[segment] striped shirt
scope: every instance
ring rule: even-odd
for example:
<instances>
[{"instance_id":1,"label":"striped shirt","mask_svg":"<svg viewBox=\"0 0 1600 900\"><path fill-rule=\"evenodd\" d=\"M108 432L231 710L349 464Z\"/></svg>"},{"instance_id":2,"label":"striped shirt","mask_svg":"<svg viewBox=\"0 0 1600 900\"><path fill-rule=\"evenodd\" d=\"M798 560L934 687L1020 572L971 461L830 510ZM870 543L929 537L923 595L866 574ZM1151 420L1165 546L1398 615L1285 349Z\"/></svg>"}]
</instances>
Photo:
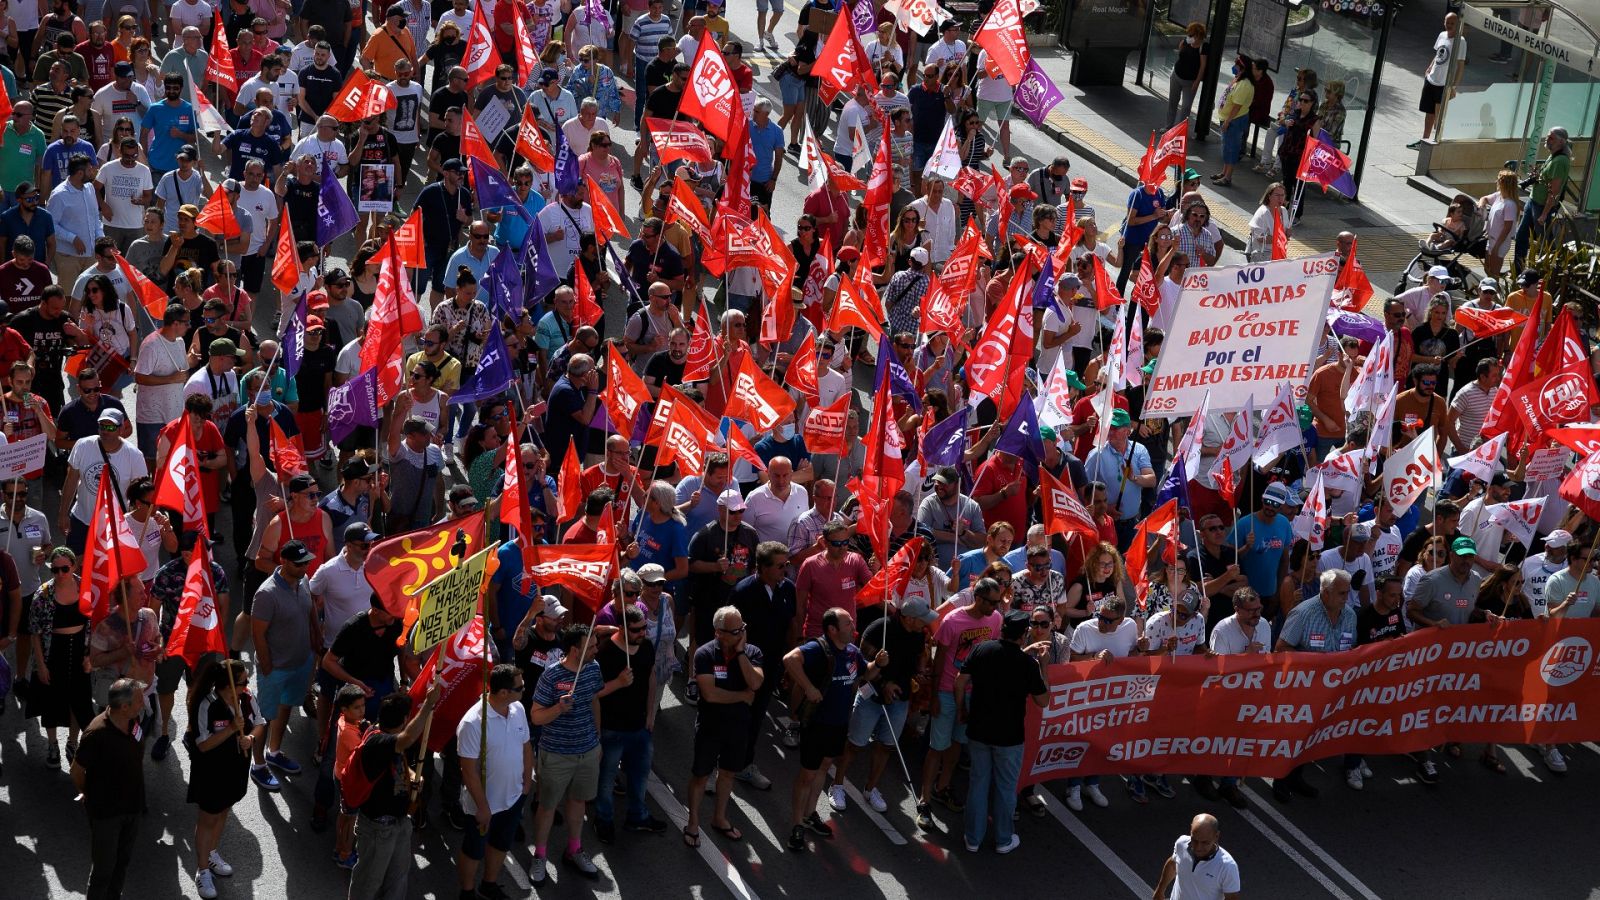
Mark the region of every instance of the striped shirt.
<instances>
[{"instance_id":1,"label":"striped shirt","mask_svg":"<svg viewBox=\"0 0 1600 900\"><path fill-rule=\"evenodd\" d=\"M634 53L637 60L647 64L658 59L660 38L672 36L674 29L672 19L664 15L658 20L652 20L647 14L635 20L630 29L630 33L635 43Z\"/></svg>"},{"instance_id":2,"label":"striped shirt","mask_svg":"<svg viewBox=\"0 0 1600 900\"><path fill-rule=\"evenodd\" d=\"M533 703L540 707L558 706L563 695L572 694L572 703L570 709L542 727L538 745L542 751L567 755L581 755L595 748L600 743L592 701L604 686L598 663L590 661L578 674L560 663L547 666L541 675L532 697Z\"/></svg>"},{"instance_id":3,"label":"striped shirt","mask_svg":"<svg viewBox=\"0 0 1600 900\"><path fill-rule=\"evenodd\" d=\"M1458 412L1457 433L1460 439L1466 445L1456 447L1457 452L1465 452L1478 444L1482 426L1492 403L1493 395L1474 381L1459 390L1451 404L1452 408Z\"/></svg>"}]
</instances>

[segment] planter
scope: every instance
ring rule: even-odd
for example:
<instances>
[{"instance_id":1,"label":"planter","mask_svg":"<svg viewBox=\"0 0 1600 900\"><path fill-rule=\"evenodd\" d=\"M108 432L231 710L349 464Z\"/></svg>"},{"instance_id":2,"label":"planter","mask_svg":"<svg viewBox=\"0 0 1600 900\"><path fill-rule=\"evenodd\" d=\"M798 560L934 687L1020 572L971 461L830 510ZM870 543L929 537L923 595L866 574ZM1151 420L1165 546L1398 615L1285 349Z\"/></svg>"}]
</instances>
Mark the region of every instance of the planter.
<instances>
[{"instance_id":1,"label":"planter","mask_svg":"<svg viewBox=\"0 0 1600 900\"><path fill-rule=\"evenodd\" d=\"M1303 4L1291 13L1286 29L1286 36L1291 38L1309 35L1317 30L1317 8L1308 4ZM1305 16L1300 21L1296 21L1296 14Z\"/></svg>"}]
</instances>

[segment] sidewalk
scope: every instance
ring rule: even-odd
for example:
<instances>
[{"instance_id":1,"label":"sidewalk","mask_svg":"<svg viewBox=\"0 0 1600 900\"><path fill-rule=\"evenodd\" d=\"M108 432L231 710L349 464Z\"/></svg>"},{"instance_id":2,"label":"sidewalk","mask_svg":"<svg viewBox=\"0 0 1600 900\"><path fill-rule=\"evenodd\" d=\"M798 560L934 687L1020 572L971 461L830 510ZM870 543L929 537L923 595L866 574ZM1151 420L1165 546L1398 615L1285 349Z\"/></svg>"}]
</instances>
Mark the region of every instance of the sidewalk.
<instances>
[{"instance_id":1,"label":"sidewalk","mask_svg":"<svg viewBox=\"0 0 1600 900\"><path fill-rule=\"evenodd\" d=\"M1338 232L1350 230L1359 236L1359 255L1376 289L1386 294L1416 252L1418 239L1432 232L1431 224L1444 214L1441 200L1406 183L1416 156L1404 146L1420 132L1421 114L1415 110L1421 77L1395 54L1405 50L1392 38L1360 189L1361 202L1353 202L1308 186L1303 202L1305 213L1291 240L1292 256L1331 250ZM1046 119L1042 129L1077 155L1093 160L1132 187L1150 132L1165 128L1166 99L1132 80L1133 69L1122 87L1084 89L1069 84L1071 53L1054 47L1034 49L1034 57L1066 97ZM1246 156L1236 167L1232 186L1219 189L1203 179L1201 188L1229 246L1243 248L1249 223L1269 180L1250 170L1259 160ZM1202 143L1191 138L1189 164L1207 177L1220 168L1221 138L1215 132ZM1275 110L1284 90L1278 90L1273 102ZM1397 39L1403 27L1397 22L1393 32Z\"/></svg>"}]
</instances>

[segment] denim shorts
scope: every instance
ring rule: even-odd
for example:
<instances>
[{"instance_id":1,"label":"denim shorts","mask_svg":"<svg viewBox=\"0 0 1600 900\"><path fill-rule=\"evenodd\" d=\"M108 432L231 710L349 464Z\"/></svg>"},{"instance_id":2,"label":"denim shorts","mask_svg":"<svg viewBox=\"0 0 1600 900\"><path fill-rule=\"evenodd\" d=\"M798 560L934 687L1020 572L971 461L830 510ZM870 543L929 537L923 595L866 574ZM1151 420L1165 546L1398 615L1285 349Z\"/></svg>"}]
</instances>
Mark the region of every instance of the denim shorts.
<instances>
[{"instance_id":1,"label":"denim shorts","mask_svg":"<svg viewBox=\"0 0 1600 900\"><path fill-rule=\"evenodd\" d=\"M955 697L953 691L938 691L940 713L932 718L929 733L929 748L935 751L943 751L951 747L953 743L963 744L967 742L966 725L957 721Z\"/></svg>"},{"instance_id":2,"label":"denim shorts","mask_svg":"<svg viewBox=\"0 0 1600 900\"><path fill-rule=\"evenodd\" d=\"M805 97L805 77L791 74L786 74L781 78L779 83L782 102L785 107L803 104Z\"/></svg>"},{"instance_id":3,"label":"denim shorts","mask_svg":"<svg viewBox=\"0 0 1600 900\"><path fill-rule=\"evenodd\" d=\"M269 720L275 717L280 706L292 708L302 703L312 678L312 660L308 661L300 666L292 669L275 668L271 673L263 675L258 672L257 677L258 690L257 699L262 717Z\"/></svg>"},{"instance_id":4,"label":"denim shorts","mask_svg":"<svg viewBox=\"0 0 1600 900\"><path fill-rule=\"evenodd\" d=\"M855 700L849 725L848 740L851 745L858 748L867 746L870 741L875 740L882 745L888 746L896 742L904 726L909 706L908 701L900 700L887 704L882 703L876 698L867 698L858 694Z\"/></svg>"}]
</instances>

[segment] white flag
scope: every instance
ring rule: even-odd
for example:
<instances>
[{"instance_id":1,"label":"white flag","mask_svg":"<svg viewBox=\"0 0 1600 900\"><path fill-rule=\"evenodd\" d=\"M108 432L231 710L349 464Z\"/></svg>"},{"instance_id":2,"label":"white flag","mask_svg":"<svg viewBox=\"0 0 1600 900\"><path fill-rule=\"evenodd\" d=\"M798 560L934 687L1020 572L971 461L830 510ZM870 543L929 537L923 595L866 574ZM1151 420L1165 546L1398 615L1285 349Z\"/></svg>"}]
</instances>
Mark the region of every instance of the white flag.
<instances>
[{"instance_id":1,"label":"white flag","mask_svg":"<svg viewBox=\"0 0 1600 900\"><path fill-rule=\"evenodd\" d=\"M1428 489L1436 487L1440 471L1440 462L1433 429L1429 427L1403 448L1392 455L1384 466L1381 486L1383 494L1397 516L1403 516Z\"/></svg>"},{"instance_id":2,"label":"white flag","mask_svg":"<svg viewBox=\"0 0 1600 900\"><path fill-rule=\"evenodd\" d=\"M1369 448L1376 451L1379 448L1392 448L1393 428L1397 393L1392 390L1382 398L1369 433ZM1372 460L1376 471L1378 457L1375 451Z\"/></svg>"},{"instance_id":3,"label":"white flag","mask_svg":"<svg viewBox=\"0 0 1600 900\"><path fill-rule=\"evenodd\" d=\"M813 132L809 117L803 117L805 121L799 165L802 170L808 173L808 187L814 191L828 183L828 171L826 163L822 158L822 149L819 141Z\"/></svg>"},{"instance_id":4,"label":"white flag","mask_svg":"<svg viewBox=\"0 0 1600 900\"><path fill-rule=\"evenodd\" d=\"M1115 393L1108 377L1105 388L1094 404L1098 418L1098 425L1094 447L1108 447L1109 432L1111 427L1110 421L1115 408Z\"/></svg>"},{"instance_id":5,"label":"white flag","mask_svg":"<svg viewBox=\"0 0 1600 900\"><path fill-rule=\"evenodd\" d=\"M1112 340L1105 354L1103 369L1108 385L1117 390L1121 390L1127 386L1124 378L1126 368L1127 354L1126 333L1120 328L1114 328Z\"/></svg>"},{"instance_id":6,"label":"white flag","mask_svg":"<svg viewBox=\"0 0 1600 900\"><path fill-rule=\"evenodd\" d=\"M1542 516L1548 495L1535 498L1492 505L1487 508L1489 522L1500 527L1518 540L1526 547L1530 545L1535 533L1536 526Z\"/></svg>"},{"instance_id":7,"label":"white flag","mask_svg":"<svg viewBox=\"0 0 1600 900\"><path fill-rule=\"evenodd\" d=\"M961 171L963 167L960 149L960 142L955 131L955 117L947 117L938 143L934 152L924 167L923 178L937 175L948 181L953 180Z\"/></svg>"},{"instance_id":8,"label":"white flag","mask_svg":"<svg viewBox=\"0 0 1600 900\"><path fill-rule=\"evenodd\" d=\"M1286 381L1281 385L1273 402L1264 415L1258 442L1251 458L1257 468L1264 470L1276 459L1290 450L1303 445L1304 439L1294 401L1293 387Z\"/></svg>"},{"instance_id":9,"label":"white flag","mask_svg":"<svg viewBox=\"0 0 1600 900\"><path fill-rule=\"evenodd\" d=\"M1208 475L1210 485L1214 490L1217 485L1216 476L1223 461L1228 460L1236 479L1243 474L1255 447L1254 430L1254 394L1247 401L1244 409L1235 413L1230 433L1220 448L1214 464Z\"/></svg>"},{"instance_id":10,"label":"white flag","mask_svg":"<svg viewBox=\"0 0 1600 900\"><path fill-rule=\"evenodd\" d=\"M1139 311L1135 310L1129 325L1125 351L1124 380L1127 385L1136 387L1142 384L1142 368L1146 362L1144 354L1143 343L1144 339L1143 332L1142 316Z\"/></svg>"},{"instance_id":11,"label":"white flag","mask_svg":"<svg viewBox=\"0 0 1600 900\"><path fill-rule=\"evenodd\" d=\"M1175 457L1183 460L1186 472L1192 481L1202 478L1206 474L1200 471L1206 417L1209 415L1209 404L1210 394L1207 388L1198 408L1191 418L1176 448Z\"/></svg>"},{"instance_id":12,"label":"white flag","mask_svg":"<svg viewBox=\"0 0 1600 900\"><path fill-rule=\"evenodd\" d=\"M1460 469L1470 473L1481 480L1487 482L1500 470L1500 458L1508 437L1507 433L1501 433L1467 453L1447 459L1453 469Z\"/></svg>"},{"instance_id":13,"label":"white flag","mask_svg":"<svg viewBox=\"0 0 1600 900\"><path fill-rule=\"evenodd\" d=\"M1325 490L1337 490L1343 492L1358 491L1362 489L1363 471L1372 453L1371 447L1362 447L1354 450L1333 454L1312 469L1320 474Z\"/></svg>"},{"instance_id":14,"label":"white flag","mask_svg":"<svg viewBox=\"0 0 1600 900\"><path fill-rule=\"evenodd\" d=\"M1384 338L1375 344L1345 395L1344 405L1348 416L1369 408L1386 394L1392 393L1394 386L1392 332L1386 332Z\"/></svg>"},{"instance_id":15,"label":"white flag","mask_svg":"<svg viewBox=\"0 0 1600 900\"><path fill-rule=\"evenodd\" d=\"M1327 507L1321 474L1314 471L1304 482L1306 494L1301 511L1292 522L1292 532L1295 539L1307 539L1313 551L1321 550L1324 544L1327 530Z\"/></svg>"},{"instance_id":16,"label":"white flag","mask_svg":"<svg viewBox=\"0 0 1600 900\"><path fill-rule=\"evenodd\" d=\"M1066 374L1067 370L1066 363L1069 354L1061 352L1058 356L1046 382L1035 401L1036 415L1039 425L1057 428L1072 424L1070 387Z\"/></svg>"}]
</instances>

